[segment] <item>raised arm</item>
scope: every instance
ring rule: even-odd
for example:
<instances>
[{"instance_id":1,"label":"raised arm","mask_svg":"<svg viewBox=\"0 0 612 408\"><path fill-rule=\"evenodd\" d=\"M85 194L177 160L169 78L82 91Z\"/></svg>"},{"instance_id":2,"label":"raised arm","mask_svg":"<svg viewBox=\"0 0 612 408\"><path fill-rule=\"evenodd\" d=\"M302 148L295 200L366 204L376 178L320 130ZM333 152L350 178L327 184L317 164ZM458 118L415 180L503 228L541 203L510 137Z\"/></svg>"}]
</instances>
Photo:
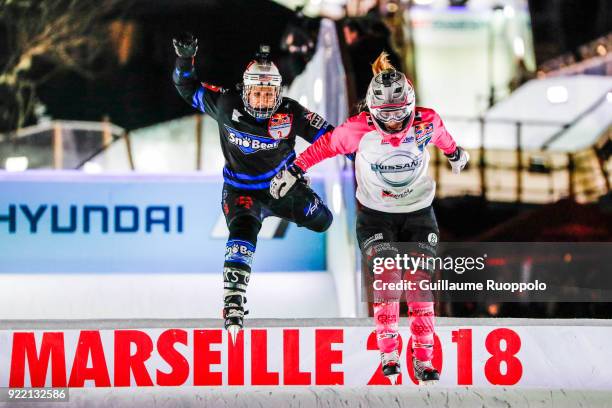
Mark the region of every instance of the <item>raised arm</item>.
<instances>
[{"instance_id":1,"label":"raised arm","mask_svg":"<svg viewBox=\"0 0 612 408\"><path fill-rule=\"evenodd\" d=\"M191 106L216 118L217 110L216 106L219 98L223 92L221 88L204 83L202 83L198 80L194 65L194 58L198 49L197 40L194 36L188 33L184 33L173 39L173 43L177 56L173 73L173 81L176 88L181 97Z\"/></svg>"}]
</instances>

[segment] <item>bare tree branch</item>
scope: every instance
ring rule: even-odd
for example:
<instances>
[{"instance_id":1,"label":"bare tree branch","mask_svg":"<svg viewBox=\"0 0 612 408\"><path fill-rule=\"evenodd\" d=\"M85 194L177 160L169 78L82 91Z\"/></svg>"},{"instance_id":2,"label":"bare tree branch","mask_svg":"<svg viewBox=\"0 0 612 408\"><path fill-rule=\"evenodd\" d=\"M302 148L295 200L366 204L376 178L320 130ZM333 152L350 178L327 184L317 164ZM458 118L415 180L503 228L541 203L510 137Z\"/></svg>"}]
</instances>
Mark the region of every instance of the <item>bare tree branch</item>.
<instances>
[{"instance_id":1,"label":"bare tree branch","mask_svg":"<svg viewBox=\"0 0 612 408\"><path fill-rule=\"evenodd\" d=\"M2 92L12 94L18 111L16 115L0 112L0 128L14 129L23 126L36 102L36 88L53 76L34 69L40 62L52 74L62 70L72 71L87 78L92 78L98 73L92 63L106 50L109 42L109 26L111 13L117 13L120 8L125 9L131 0L0 0L0 41L6 41L6 49L10 50L10 54L0 61L0 88L4 88ZM10 104L0 103L0 109L11 109ZM3 123L7 117L13 117L13 123Z\"/></svg>"}]
</instances>

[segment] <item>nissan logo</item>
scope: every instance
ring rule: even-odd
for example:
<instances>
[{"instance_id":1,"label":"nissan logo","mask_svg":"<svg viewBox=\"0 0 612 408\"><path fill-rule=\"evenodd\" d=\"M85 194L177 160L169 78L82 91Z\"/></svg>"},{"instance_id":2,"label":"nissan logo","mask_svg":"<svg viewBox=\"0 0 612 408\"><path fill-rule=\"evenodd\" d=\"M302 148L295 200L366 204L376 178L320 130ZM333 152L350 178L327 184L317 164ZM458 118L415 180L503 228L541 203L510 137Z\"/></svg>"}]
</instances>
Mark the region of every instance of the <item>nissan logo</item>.
<instances>
[{"instance_id":1,"label":"nissan logo","mask_svg":"<svg viewBox=\"0 0 612 408\"><path fill-rule=\"evenodd\" d=\"M404 151L399 151L383 157L374 164L371 164L371 168L376 174L381 181L393 187L403 187L409 185L415 176L415 170L421 166L422 156L417 156L412 153Z\"/></svg>"}]
</instances>

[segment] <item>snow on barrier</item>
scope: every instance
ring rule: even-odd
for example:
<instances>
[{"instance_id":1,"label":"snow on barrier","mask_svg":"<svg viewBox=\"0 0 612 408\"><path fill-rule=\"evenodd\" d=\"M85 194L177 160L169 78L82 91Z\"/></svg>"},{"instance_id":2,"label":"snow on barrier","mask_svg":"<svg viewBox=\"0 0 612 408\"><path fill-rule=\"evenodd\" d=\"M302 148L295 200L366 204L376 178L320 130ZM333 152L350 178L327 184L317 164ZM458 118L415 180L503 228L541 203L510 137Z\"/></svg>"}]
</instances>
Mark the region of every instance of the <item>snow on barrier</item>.
<instances>
[{"instance_id":1,"label":"snow on barrier","mask_svg":"<svg viewBox=\"0 0 612 408\"><path fill-rule=\"evenodd\" d=\"M423 407L466 408L484 407L492 408L527 407L534 408L559 407L611 407L612 392L600 391L591 391L499 388L491 389L460 387L456 388L423 387L417 388L383 387L300 387L292 386L283 388L261 387L229 388L193 387L150 388L145 390L140 389L136 392L130 388L82 389L70 389L70 403L52 403L48 405L55 408L68 407L107 408L124 407L202 407L221 408L225 407L240 408L262 407L267 408L335 408L339 407L372 408L389 408L394 407L419 408ZM31 408L39 408L41 403L32 403ZM29 406L20 403L18 407Z\"/></svg>"},{"instance_id":2,"label":"snow on barrier","mask_svg":"<svg viewBox=\"0 0 612 408\"><path fill-rule=\"evenodd\" d=\"M609 351L609 340L612 336L612 322L600 320L462 319L438 318L434 364L441 372L441 382L425 390L415 384L408 356L411 341L405 318L401 330L402 373L397 386L390 386L387 379L380 374L380 361L371 319L341 319L251 320L236 344L230 344L219 320L7 321L0 322L0 387L70 387L71 406L174 406L177 400L186 405L207 402L206 406L252 406L335 406L342 404L352 406L387 406L395 401L411 406L495 406L504 401L503 406L578 406L604 406L612 401L612 355Z\"/></svg>"}]
</instances>

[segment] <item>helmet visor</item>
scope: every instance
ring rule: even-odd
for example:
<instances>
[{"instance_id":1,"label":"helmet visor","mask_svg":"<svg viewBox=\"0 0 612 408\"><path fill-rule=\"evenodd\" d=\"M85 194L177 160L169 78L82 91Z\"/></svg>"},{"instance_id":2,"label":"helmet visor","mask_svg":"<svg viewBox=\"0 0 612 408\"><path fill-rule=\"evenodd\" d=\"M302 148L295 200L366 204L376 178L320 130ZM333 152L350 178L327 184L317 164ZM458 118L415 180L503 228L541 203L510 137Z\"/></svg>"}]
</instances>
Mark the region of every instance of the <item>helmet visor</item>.
<instances>
[{"instance_id":1,"label":"helmet visor","mask_svg":"<svg viewBox=\"0 0 612 408\"><path fill-rule=\"evenodd\" d=\"M401 109L385 110L381 110L377 112L377 119L384 123L395 122L401 122L410 115L410 111L408 107Z\"/></svg>"},{"instance_id":2,"label":"helmet visor","mask_svg":"<svg viewBox=\"0 0 612 408\"><path fill-rule=\"evenodd\" d=\"M408 105L399 108L389 109L371 109L371 113L375 121L378 125L379 129L389 134L394 134L402 132L411 124L412 120L413 112Z\"/></svg>"},{"instance_id":3,"label":"helmet visor","mask_svg":"<svg viewBox=\"0 0 612 408\"><path fill-rule=\"evenodd\" d=\"M384 123L395 122L401 122L405 119L411 114L411 110L409 105L399 105L401 106L386 105L388 106L374 107L371 108L371 112L379 121Z\"/></svg>"}]
</instances>

